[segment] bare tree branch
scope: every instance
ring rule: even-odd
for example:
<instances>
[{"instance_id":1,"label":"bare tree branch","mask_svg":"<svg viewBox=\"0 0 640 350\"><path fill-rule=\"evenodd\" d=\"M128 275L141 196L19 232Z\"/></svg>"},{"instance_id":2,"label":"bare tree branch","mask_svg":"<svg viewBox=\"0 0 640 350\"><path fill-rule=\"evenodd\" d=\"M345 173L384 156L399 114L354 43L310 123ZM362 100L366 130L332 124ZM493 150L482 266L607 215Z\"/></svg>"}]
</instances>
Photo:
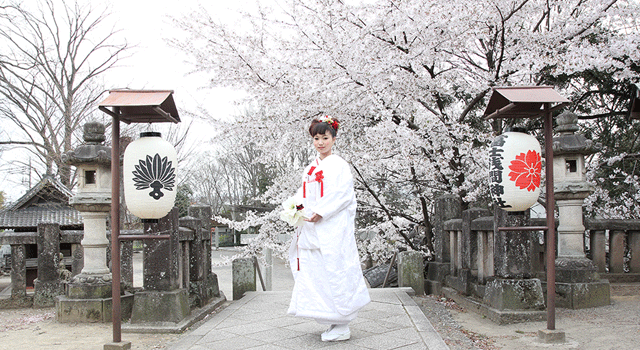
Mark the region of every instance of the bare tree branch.
<instances>
[{"instance_id":1,"label":"bare tree branch","mask_svg":"<svg viewBox=\"0 0 640 350\"><path fill-rule=\"evenodd\" d=\"M58 175L63 184L70 187L72 183L71 166L62 162L61 155L71 150L73 145L80 137L76 134L84 120L88 117L104 90L98 83L96 78L115 65L129 47L126 43L113 43L116 31L103 31L107 13L100 13L88 6L82 6L77 3L67 4L54 0L43 0L34 7L14 4L0 8L0 43L4 48L0 55L0 99L4 105L0 110L0 118L5 118L20 130L22 141L2 140L6 144L30 144L36 146L33 150L45 163L46 172Z\"/></svg>"}]
</instances>

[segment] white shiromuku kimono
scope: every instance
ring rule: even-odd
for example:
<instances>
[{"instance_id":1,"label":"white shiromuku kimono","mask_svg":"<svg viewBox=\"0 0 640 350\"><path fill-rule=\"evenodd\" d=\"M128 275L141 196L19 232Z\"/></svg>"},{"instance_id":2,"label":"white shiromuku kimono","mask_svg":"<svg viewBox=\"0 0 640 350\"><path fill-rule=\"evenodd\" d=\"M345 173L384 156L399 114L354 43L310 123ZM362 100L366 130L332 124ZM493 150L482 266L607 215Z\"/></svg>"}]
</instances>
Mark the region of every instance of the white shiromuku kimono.
<instances>
[{"instance_id":1,"label":"white shiromuku kimono","mask_svg":"<svg viewBox=\"0 0 640 350\"><path fill-rule=\"evenodd\" d=\"M355 237L355 225L356 203L352 176L348 163L337 155L331 155L322 160L316 159L306 168L303 177L303 186L296 195L302 199L306 218L315 213L322 216L321 220L315 223L307 222L296 230L291 245L289 257L295 282L288 313L297 316L313 318L321 324L346 324L357 316L357 311L371 301L362 272Z\"/></svg>"}]
</instances>

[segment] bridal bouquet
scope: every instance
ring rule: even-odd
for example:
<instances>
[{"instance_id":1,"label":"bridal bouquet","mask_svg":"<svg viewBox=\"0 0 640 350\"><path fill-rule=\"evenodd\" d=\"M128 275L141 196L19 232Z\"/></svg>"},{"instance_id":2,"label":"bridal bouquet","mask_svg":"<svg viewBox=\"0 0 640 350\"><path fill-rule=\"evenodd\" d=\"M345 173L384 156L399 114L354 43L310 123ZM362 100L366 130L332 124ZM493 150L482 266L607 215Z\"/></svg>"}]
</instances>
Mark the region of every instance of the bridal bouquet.
<instances>
[{"instance_id":1,"label":"bridal bouquet","mask_svg":"<svg viewBox=\"0 0 640 350\"><path fill-rule=\"evenodd\" d=\"M294 197L289 197L282 205L284 209L280 214L280 219L288 223L293 226L302 226L304 223L303 207L302 203L297 202Z\"/></svg>"}]
</instances>

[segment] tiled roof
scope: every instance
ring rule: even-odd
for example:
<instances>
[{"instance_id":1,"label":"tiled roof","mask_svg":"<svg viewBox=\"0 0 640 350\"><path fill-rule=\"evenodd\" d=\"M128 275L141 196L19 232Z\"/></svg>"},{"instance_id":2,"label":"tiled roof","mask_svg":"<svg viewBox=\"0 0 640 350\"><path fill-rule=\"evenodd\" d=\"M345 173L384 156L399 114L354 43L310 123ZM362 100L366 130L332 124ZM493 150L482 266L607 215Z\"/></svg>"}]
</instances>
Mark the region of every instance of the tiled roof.
<instances>
[{"instance_id":1,"label":"tiled roof","mask_svg":"<svg viewBox=\"0 0 640 350\"><path fill-rule=\"evenodd\" d=\"M10 229L19 228L36 227L40 223L57 223L61 226L82 226L82 219L79 212L72 207L59 205L49 205L47 206L34 206L13 211L7 210L0 212L0 229Z\"/></svg>"},{"instance_id":2,"label":"tiled roof","mask_svg":"<svg viewBox=\"0 0 640 350\"><path fill-rule=\"evenodd\" d=\"M36 228L39 223L57 223L62 226L82 226L82 220L79 212L68 204L72 193L63 185L51 176L45 176L37 185L30 189L27 193L6 209L0 212L0 229Z\"/></svg>"},{"instance_id":3,"label":"tiled roof","mask_svg":"<svg viewBox=\"0 0 640 350\"><path fill-rule=\"evenodd\" d=\"M53 202L68 204L70 197L71 199L72 194L62 183L50 175L45 175L40 182L33 187L24 195L11 205L7 210L13 210L20 209L26 206L35 199L42 198L48 201L55 201Z\"/></svg>"}]
</instances>

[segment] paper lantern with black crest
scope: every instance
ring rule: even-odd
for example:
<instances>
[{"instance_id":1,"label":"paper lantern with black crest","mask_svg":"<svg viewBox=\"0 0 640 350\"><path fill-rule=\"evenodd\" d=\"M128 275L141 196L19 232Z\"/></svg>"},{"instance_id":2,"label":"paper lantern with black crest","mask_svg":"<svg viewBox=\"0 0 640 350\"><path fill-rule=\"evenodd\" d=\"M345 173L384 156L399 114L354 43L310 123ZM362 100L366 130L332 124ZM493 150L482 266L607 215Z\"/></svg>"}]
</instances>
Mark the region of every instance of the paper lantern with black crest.
<instances>
[{"instance_id":1,"label":"paper lantern with black crest","mask_svg":"<svg viewBox=\"0 0 640 350\"><path fill-rule=\"evenodd\" d=\"M140 138L128 145L125 151L123 163L124 194L127 207L131 213L146 221L154 221L167 215L174 206L177 191L175 181L177 161L177 155L173 146L161 138L161 134L157 132L145 132L140 134Z\"/></svg>"},{"instance_id":2,"label":"paper lantern with black crest","mask_svg":"<svg viewBox=\"0 0 640 350\"><path fill-rule=\"evenodd\" d=\"M521 132L506 132L499 136L492 142L490 152L490 193L494 202L498 207L507 211L523 211L534 205L539 197L540 191L542 161L540 144L535 137Z\"/></svg>"}]
</instances>

